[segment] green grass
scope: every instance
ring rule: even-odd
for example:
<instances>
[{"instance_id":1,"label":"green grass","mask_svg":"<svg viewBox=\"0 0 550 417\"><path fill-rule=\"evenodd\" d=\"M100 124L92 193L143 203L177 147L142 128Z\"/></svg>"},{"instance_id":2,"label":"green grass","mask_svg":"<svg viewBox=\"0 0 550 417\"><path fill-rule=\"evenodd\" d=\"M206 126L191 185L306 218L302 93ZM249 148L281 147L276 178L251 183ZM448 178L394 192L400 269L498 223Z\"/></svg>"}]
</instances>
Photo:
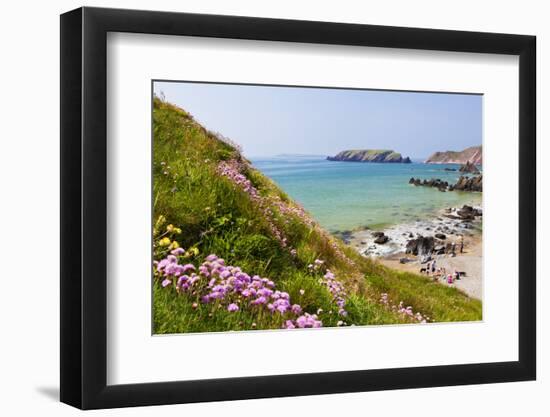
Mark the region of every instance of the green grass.
<instances>
[{"instance_id":1,"label":"green grass","mask_svg":"<svg viewBox=\"0 0 550 417\"><path fill-rule=\"evenodd\" d=\"M318 226L312 227L300 216L281 213L274 203L270 207L273 212L271 220L266 217L257 201L227 178L218 174L217 167L221 161L240 160L245 168L242 172L258 191L263 201L279 199L291 207L295 205L274 182L247 164L238 149L202 127L184 110L155 98L153 114L154 143L153 164L153 210L155 220L161 218L154 230L154 253L157 261L169 251L158 242L163 238L188 250L187 261L198 267L204 257L212 253L224 258L227 264L237 266L251 275L257 274L272 279L279 290L288 292L293 303L299 303L309 314L318 312L324 326L335 326L341 319L328 291L319 281L321 273L312 274L307 265L321 258L345 286L348 294L345 323L359 325L406 323L410 321L379 303L380 294L386 291L397 304L401 300L436 321L481 320L481 303L469 298L459 291L436 284L420 276L395 272L364 258ZM252 308L242 308L239 312L230 313L218 304L201 304L195 296L177 293L171 288L161 288L159 276L155 275L153 287L155 333L172 333L281 328L285 317ZM287 237L288 247L284 248L272 233L273 225ZM166 232L167 224L181 229L181 233ZM293 257L288 248L297 250Z\"/></svg>"}]
</instances>

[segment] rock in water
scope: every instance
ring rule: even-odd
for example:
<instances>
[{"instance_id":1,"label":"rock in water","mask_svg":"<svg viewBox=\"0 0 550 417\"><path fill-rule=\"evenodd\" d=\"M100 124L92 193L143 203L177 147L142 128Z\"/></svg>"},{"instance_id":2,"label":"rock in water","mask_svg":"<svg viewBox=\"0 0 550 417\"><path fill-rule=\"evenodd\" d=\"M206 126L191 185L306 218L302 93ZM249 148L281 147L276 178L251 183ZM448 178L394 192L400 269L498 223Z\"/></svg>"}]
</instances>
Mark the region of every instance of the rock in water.
<instances>
[{"instance_id":1,"label":"rock in water","mask_svg":"<svg viewBox=\"0 0 550 417\"><path fill-rule=\"evenodd\" d=\"M413 177L409 179L409 184L412 184L416 186L424 186L437 188L441 192L458 190L461 191L467 191L482 192L482 175L474 176L475 177L460 176L456 184L451 184L438 178L426 179L422 180L419 178L415 178Z\"/></svg>"},{"instance_id":2,"label":"rock in water","mask_svg":"<svg viewBox=\"0 0 550 417\"><path fill-rule=\"evenodd\" d=\"M456 183L453 188L454 190L465 191L471 191L482 192L482 175L468 178L470 177L461 176Z\"/></svg>"},{"instance_id":3,"label":"rock in water","mask_svg":"<svg viewBox=\"0 0 550 417\"><path fill-rule=\"evenodd\" d=\"M469 161L467 161L466 164L462 165L459 170L461 172L476 174L479 174L480 172L476 165L472 163Z\"/></svg>"}]
</instances>

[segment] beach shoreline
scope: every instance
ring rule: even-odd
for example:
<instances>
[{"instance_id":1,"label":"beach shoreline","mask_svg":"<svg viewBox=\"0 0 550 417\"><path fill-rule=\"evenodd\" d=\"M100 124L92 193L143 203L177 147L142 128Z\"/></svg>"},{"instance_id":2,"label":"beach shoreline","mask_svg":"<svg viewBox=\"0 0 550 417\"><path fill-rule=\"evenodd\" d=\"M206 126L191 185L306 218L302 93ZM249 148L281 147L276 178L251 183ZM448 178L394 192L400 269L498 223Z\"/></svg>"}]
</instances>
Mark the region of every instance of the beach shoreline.
<instances>
[{"instance_id":1,"label":"beach shoreline","mask_svg":"<svg viewBox=\"0 0 550 417\"><path fill-rule=\"evenodd\" d=\"M430 218L407 223L399 224L376 230L368 229L354 231L346 238L346 242L361 254L377 261L386 266L396 270L424 275L442 284L458 288L473 298L482 299L482 215L477 216L473 219L464 219L456 214L462 207L453 207L438 211ZM406 253L407 243L420 237L434 238L434 250L429 253L414 254ZM451 285L442 277L435 279L434 275L421 272L427 265L435 260L436 268L444 268L447 274L457 271L465 274L458 280L454 280ZM375 243L381 232L387 237L387 241L383 243ZM482 212L481 205L471 207ZM449 250L454 243L455 251ZM463 241L463 250L459 250Z\"/></svg>"}]
</instances>

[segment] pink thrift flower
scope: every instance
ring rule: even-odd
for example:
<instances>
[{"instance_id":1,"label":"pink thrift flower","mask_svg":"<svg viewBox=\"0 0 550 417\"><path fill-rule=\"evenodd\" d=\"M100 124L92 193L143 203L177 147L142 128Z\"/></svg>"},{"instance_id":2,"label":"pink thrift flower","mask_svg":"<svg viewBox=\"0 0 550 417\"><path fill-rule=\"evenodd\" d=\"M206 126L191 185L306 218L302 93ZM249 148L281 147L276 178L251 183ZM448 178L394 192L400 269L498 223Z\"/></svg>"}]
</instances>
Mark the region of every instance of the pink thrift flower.
<instances>
[{"instance_id":1,"label":"pink thrift flower","mask_svg":"<svg viewBox=\"0 0 550 417\"><path fill-rule=\"evenodd\" d=\"M175 256L181 255L186 252L185 251L183 248L179 247L170 252L171 254Z\"/></svg>"},{"instance_id":2,"label":"pink thrift flower","mask_svg":"<svg viewBox=\"0 0 550 417\"><path fill-rule=\"evenodd\" d=\"M266 299L264 296L261 296L251 302L251 304L256 305L265 304L267 300Z\"/></svg>"},{"instance_id":3,"label":"pink thrift flower","mask_svg":"<svg viewBox=\"0 0 550 417\"><path fill-rule=\"evenodd\" d=\"M183 266L183 271L184 273L189 270L191 270L195 271L195 266L192 264L187 264Z\"/></svg>"},{"instance_id":4,"label":"pink thrift flower","mask_svg":"<svg viewBox=\"0 0 550 417\"><path fill-rule=\"evenodd\" d=\"M293 306L292 304L291 310L293 313L297 315L301 313L302 311L301 305L295 304Z\"/></svg>"},{"instance_id":5,"label":"pink thrift flower","mask_svg":"<svg viewBox=\"0 0 550 417\"><path fill-rule=\"evenodd\" d=\"M237 304L233 303L232 303L228 305L227 310L227 311L231 312L235 312L239 310L239 308Z\"/></svg>"}]
</instances>

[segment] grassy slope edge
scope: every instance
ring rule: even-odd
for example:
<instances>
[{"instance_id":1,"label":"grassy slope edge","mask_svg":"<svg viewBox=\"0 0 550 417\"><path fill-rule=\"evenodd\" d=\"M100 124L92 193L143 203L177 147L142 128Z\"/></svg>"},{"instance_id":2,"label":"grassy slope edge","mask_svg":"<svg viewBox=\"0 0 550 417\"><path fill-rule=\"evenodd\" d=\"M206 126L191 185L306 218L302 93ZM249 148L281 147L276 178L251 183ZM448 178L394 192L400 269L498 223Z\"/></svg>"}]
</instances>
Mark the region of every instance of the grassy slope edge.
<instances>
[{"instance_id":1,"label":"grassy slope edge","mask_svg":"<svg viewBox=\"0 0 550 417\"><path fill-rule=\"evenodd\" d=\"M279 290L288 292L292 300L300 304L304 310L312 314L318 312L324 326L377 324L410 323L412 319L379 301L382 293L387 293L393 305L400 301L433 321L465 321L481 319L481 302L470 298L456 289L438 285L418 275L396 272L361 256L315 224L311 227L310 218L275 183L251 166L241 154L238 147L203 128L184 110L155 97L153 115L154 142L153 167L154 257L159 261L175 244L185 248L185 261L198 266L206 256L212 253L224 258L227 264L239 266L243 271L272 279ZM243 309L233 313L217 304L201 304L197 298L160 286L161 278L157 272L153 281L154 333L171 333L282 328L284 317L258 309ZM321 258L346 288L346 318L339 316L331 294L321 282L322 274L315 273L307 266ZM238 164L240 171L259 193L257 200L228 178L220 174L219 167L224 161ZM175 229L181 229L180 235L168 231ZM265 217L266 205L272 215ZM280 232L279 236L274 235L274 229ZM281 244L281 236L287 239Z\"/></svg>"}]
</instances>

